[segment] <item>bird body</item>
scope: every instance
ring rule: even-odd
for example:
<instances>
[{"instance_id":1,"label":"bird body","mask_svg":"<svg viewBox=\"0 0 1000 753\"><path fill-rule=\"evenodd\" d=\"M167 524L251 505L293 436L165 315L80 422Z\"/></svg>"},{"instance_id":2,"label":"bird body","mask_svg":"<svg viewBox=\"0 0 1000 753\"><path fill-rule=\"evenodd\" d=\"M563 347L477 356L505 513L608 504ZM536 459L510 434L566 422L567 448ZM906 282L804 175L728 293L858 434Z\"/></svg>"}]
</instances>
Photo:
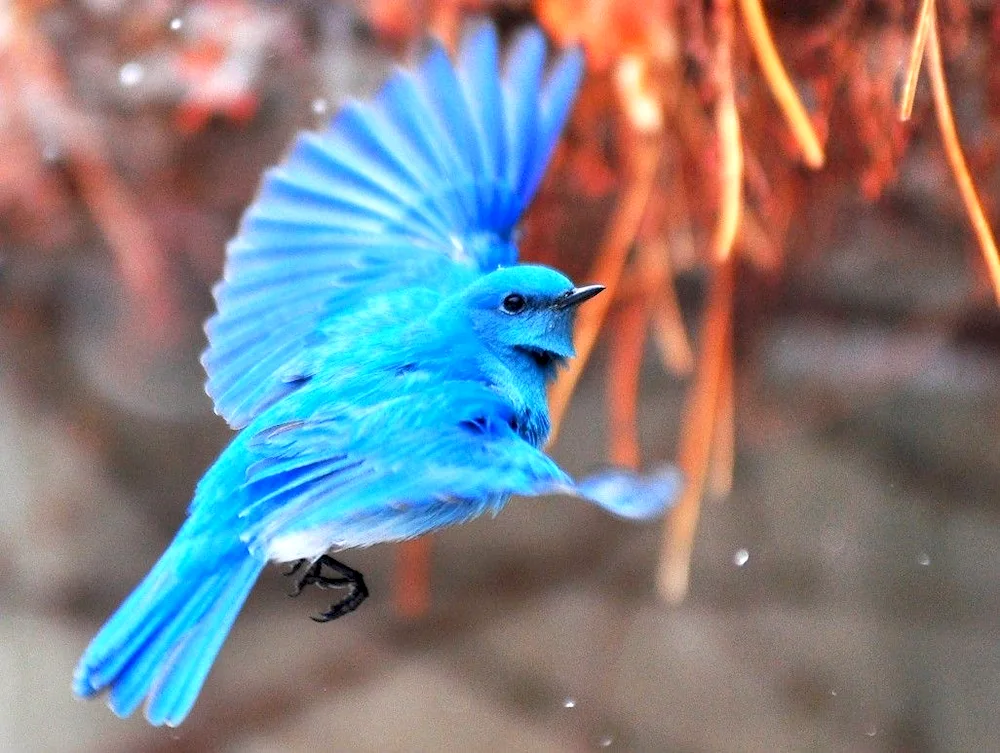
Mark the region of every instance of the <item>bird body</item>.
<instances>
[{"instance_id":1,"label":"bird body","mask_svg":"<svg viewBox=\"0 0 1000 753\"><path fill-rule=\"evenodd\" d=\"M267 562L322 561L325 552L408 538L500 509L510 496L562 492L584 497L621 516L640 518L658 515L677 490L673 469L646 478L623 473L576 483L541 449L550 430L545 387L571 355L575 307L602 290L600 286L577 287L554 269L517 264L514 227L537 187L583 71L578 51L565 54L542 84L545 44L537 29L523 33L499 76L496 33L486 25L466 41L456 67L437 46L416 72L397 72L371 104L349 103L324 133L301 135L285 163L269 172L228 251L224 281L214 290L219 312L208 322L209 347L203 358L215 407L239 432L198 484L184 524L160 560L90 643L74 673L74 692L85 698L107 691L110 707L124 717L145 701L148 721L176 726L186 717L248 593ZM310 569L301 583L348 585L350 578L329 580Z\"/></svg>"}]
</instances>

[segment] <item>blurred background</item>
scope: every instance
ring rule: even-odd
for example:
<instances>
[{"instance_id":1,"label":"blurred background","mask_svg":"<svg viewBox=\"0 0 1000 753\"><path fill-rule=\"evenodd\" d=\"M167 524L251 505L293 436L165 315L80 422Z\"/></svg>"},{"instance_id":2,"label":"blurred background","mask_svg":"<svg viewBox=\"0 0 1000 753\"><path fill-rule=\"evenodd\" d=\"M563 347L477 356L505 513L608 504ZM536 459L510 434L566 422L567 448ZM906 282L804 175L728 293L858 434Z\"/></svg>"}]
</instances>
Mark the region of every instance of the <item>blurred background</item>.
<instances>
[{"instance_id":1,"label":"blurred background","mask_svg":"<svg viewBox=\"0 0 1000 753\"><path fill-rule=\"evenodd\" d=\"M974 235L936 124L942 101L922 77L909 123L896 113L921 12L938 19L927 48L940 50L963 151L987 218L995 218L1000 180L1000 13L989 0L741 0L628 2L624 0L284 2L135 0L0 0L0 749L12 751L678 751L984 751L996 749L1000 734L1000 322L981 237ZM204 394L198 357L225 248L264 168L278 161L297 129L320 127L344 98L371 93L395 62L413 60L428 31L454 43L467 19L487 15L506 33L534 20L561 44L583 40L589 75L564 143L525 227L525 256L561 266L580 282L607 281L609 308L580 323L586 367L558 384L553 399L562 430L552 452L575 475L611 462L642 465L677 459L695 482L667 524L630 525L568 499L516 500L495 520L479 520L402 551L385 545L343 556L366 576L373 595L358 613L324 626L307 619L330 601L316 592L290 602L288 582L272 567L254 590L190 718L179 730L150 729L141 718L119 721L99 702L77 702L69 692L72 667L95 630L153 563L180 523L194 485L231 435ZM796 132L766 68L754 9L761 10L805 112Z\"/></svg>"}]
</instances>

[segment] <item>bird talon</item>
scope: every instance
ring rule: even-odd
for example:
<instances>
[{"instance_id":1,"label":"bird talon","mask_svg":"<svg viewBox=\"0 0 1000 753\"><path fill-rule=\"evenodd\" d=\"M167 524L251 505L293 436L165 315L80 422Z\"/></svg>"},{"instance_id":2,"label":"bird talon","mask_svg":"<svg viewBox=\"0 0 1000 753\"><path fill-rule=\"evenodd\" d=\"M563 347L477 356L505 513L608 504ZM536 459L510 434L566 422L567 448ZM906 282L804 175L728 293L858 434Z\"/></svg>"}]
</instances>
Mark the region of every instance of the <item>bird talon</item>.
<instances>
[{"instance_id":1,"label":"bird talon","mask_svg":"<svg viewBox=\"0 0 1000 753\"><path fill-rule=\"evenodd\" d=\"M311 616L312 620L318 623L325 623L346 615L353 611L367 598L368 594L367 589L362 579L361 583L355 583L356 588L342 600L333 604L330 609L317 616Z\"/></svg>"},{"instance_id":2,"label":"bird talon","mask_svg":"<svg viewBox=\"0 0 1000 753\"><path fill-rule=\"evenodd\" d=\"M328 555L321 555L301 576L295 583L293 592L288 595L298 596L306 586L313 585L325 590L337 588L346 588L350 589L343 599L333 604L329 610L311 618L316 622L325 623L354 611L367 598L369 593L362 574L343 564ZM300 560L285 575L292 575L301 568L306 560ZM324 566L336 572L339 577L332 577L321 573Z\"/></svg>"},{"instance_id":3,"label":"bird talon","mask_svg":"<svg viewBox=\"0 0 1000 753\"><path fill-rule=\"evenodd\" d=\"M312 578L304 579L303 585L314 585L323 590L327 590L351 586L357 581L346 578L325 578Z\"/></svg>"},{"instance_id":4,"label":"bird talon","mask_svg":"<svg viewBox=\"0 0 1000 753\"><path fill-rule=\"evenodd\" d=\"M308 572L301 578L293 583L293 590L287 595L290 597L296 597L301 594L304 586L309 584L305 582L309 574ZM282 573L286 578L296 574L302 567L306 563L306 559L301 559L294 563L286 570Z\"/></svg>"}]
</instances>

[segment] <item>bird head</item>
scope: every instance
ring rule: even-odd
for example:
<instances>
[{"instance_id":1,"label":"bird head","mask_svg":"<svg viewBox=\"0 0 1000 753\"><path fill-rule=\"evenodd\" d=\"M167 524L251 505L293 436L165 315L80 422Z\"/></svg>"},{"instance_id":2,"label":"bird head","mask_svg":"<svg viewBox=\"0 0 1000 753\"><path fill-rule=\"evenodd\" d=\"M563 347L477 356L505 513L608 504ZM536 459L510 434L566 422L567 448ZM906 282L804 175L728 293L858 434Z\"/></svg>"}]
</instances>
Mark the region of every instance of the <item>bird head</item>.
<instances>
[{"instance_id":1,"label":"bird head","mask_svg":"<svg viewBox=\"0 0 1000 753\"><path fill-rule=\"evenodd\" d=\"M463 294L474 329L486 345L502 356L527 356L547 373L553 373L556 367L575 354L572 339L573 326L577 305L603 291L602 285L575 287L569 279L557 271L542 266L520 265L496 270L478 279Z\"/></svg>"}]
</instances>

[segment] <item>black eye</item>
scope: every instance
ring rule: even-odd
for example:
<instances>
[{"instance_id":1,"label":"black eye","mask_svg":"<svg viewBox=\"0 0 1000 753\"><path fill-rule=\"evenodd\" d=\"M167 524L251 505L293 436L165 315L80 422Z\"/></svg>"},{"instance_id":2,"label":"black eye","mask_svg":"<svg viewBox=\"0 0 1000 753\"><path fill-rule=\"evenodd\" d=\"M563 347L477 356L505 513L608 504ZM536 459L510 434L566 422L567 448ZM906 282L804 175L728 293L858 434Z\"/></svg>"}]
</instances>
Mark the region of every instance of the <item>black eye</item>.
<instances>
[{"instance_id":1,"label":"black eye","mask_svg":"<svg viewBox=\"0 0 1000 753\"><path fill-rule=\"evenodd\" d=\"M502 308L504 312L511 314L519 313L526 305L526 299L521 294L515 293L511 293L505 297L502 303Z\"/></svg>"}]
</instances>

